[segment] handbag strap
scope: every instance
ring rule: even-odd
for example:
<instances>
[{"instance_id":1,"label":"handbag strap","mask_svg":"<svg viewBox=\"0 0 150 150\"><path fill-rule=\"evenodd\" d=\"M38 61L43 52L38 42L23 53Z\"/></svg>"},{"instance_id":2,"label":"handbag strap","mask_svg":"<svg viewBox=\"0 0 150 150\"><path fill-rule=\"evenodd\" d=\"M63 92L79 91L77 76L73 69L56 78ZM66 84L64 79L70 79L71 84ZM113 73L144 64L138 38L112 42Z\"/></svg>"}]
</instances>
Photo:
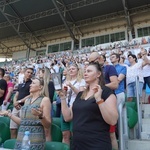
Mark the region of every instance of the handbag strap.
<instances>
[{"instance_id":1,"label":"handbag strap","mask_svg":"<svg viewBox=\"0 0 150 150\"><path fill-rule=\"evenodd\" d=\"M72 89L70 89L68 97L68 103L67 104L69 108L70 106L70 102L72 94ZM73 84L73 86L77 83L77 79Z\"/></svg>"}]
</instances>

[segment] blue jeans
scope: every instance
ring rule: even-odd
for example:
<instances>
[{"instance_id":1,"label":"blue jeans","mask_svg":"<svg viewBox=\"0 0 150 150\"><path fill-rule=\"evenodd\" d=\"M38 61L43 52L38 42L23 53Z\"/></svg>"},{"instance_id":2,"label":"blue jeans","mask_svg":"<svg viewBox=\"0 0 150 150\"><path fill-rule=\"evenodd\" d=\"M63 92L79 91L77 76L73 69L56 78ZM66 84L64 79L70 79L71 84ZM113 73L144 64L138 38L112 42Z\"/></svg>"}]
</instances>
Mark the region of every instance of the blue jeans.
<instances>
[{"instance_id":1,"label":"blue jeans","mask_svg":"<svg viewBox=\"0 0 150 150\"><path fill-rule=\"evenodd\" d=\"M134 82L130 83L127 85L127 97L136 97L136 93L137 91L138 90L138 91L140 95L141 98L142 94L143 84L145 83L141 82L140 81L139 85L138 89L137 89L136 88L136 83Z\"/></svg>"}]
</instances>

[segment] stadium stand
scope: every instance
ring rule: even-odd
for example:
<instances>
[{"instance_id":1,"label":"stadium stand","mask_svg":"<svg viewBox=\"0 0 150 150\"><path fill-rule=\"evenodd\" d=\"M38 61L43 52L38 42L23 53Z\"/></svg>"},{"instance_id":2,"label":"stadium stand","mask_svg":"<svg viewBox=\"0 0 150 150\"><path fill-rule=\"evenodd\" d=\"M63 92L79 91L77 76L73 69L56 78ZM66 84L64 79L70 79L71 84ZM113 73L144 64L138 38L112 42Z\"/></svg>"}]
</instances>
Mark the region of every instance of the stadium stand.
<instances>
[{"instance_id":1,"label":"stadium stand","mask_svg":"<svg viewBox=\"0 0 150 150\"><path fill-rule=\"evenodd\" d=\"M112 0L79 0L75 1L59 0L57 2L46 0L43 2L36 0L36 4L32 1L28 0L24 1L18 0L12 0L7 2L0 1L1 8L0 9L1 14L0 19L0 46L0 55L6 59L10 57L14 59L11 61L6 61L0 64L6 71L11 74L12 80L17 86L18 75L21 67L25 68L28 66L34 67L35 75L38 71L38 68L44 68L45 66L51 69L51 64L56 60L58 61L59 67L63 67L73 61L79 63L81 67L84 67L85 60L88 61L88 57L91 52L95 51L106 56L108 63L110 63L110 57L112 53L119 53L125 60L125 65L128 65L128 52L137 55L143 47L147 52L148 56L150 56L150 16L149 9L150 3L145 0L134 0L130 1L122 0L118 0L112 5ZM150 144L150 132L149 128L150 122L150 112L149 110L150 104L143 104L145 103L149 103L148 98L150 99L150 93L146 92L146 98L142 101L135 97L135 101L122 103L119 109L120 117L125 118L119 120L119 150L149 150ZM60 118L55 118L56 108L56 104L54 104L55 110L52 127L52 137L53 141L61 142L62 138L60 127ZM4 148L7 141L10 137L8 121L5 117L0 117L0 125L5 129L1 131L0 143L4 143ZM12 109L13 105L11 104L8 109ZM51 146L49 142L45 147ZM36 9L32 9L34 5L36 5ZM139 87L136 86L137 92ZM56 145L52 142L52 146ZM146 91L149 91L148 87ZM57 132L58 130L58 134L54 134ZM11 147L6 147L7 148L13 148Z\"/></svg>"}]
</instances>

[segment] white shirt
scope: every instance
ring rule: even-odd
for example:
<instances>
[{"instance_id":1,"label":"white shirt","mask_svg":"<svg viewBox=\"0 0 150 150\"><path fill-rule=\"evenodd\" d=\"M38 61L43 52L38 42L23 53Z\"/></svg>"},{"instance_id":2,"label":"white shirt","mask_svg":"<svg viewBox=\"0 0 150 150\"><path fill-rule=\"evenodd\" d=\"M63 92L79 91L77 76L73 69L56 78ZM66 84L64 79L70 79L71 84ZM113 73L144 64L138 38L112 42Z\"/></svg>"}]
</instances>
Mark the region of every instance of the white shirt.
<instances>
[{"instance_id":1,"label":"white shirt","mask_svg":"<svg viewBox=\"0 0 150 150\"><path fill-rule=\"evenodd\" d=\"M130 83L135 82L136 77L138 76L139 77L139 81L144 83L142 69L142 64L141 63L137 63L132 66L127 67L127 73L126 77L127 85Z\"/></svg>"},{"instance_id":2,"label":"white shirt","mask_svg":"<svg viewBox=\"0 0 150 150\"><path fill-rule=\"evenodd\" d=\"M69 82L76 88L79 89L80 87L84 87L86 85L85 80L83 79L79 82L78 81L76 82L76 80L73 80ZM74 101L74 102L77 95L76 94L72 89L71 99L70 99L70 103L69 104L71 106L72 106ZM68 96L69 96L69 93L71 89L69 86L67 91L67 98L66 101L68 105ZM66 86L65 82L63 86ZM76 83L75 82L76 82ZM75 84L74 83L75 83Z\"/></svg>"},{"instance_id":3,"label":"white shirt","mask_svg":"<svg viewBox=\"0 0 150 150\"><path fill-rule=\"evenodd\" d=\"M150 75L150 64L144 66L142 71L143 73L143 77L149 77ZM147 57L150 61L150 56L148 56Z\"/></svg>"},{"instance_id":4,"label":"white shirt","mask_svg":"<svg viewBox=\"0 0 150 150\"><path fill-rule=\"evenodd\" d=\"M53 68L57 74L58 72L59 74L59 69L58 65L54 65Z\"/></svg>"},{"instance_id":5,"label":"white shirt","mask_svg":"<svg viewBox=\"0 0 150 150\"><path fill-rule=\"evenodd\" d=\"M18 84L19 84L23 83L24 77L24 73L19 73L18 78Z\"/></svg>"}]
</instances>

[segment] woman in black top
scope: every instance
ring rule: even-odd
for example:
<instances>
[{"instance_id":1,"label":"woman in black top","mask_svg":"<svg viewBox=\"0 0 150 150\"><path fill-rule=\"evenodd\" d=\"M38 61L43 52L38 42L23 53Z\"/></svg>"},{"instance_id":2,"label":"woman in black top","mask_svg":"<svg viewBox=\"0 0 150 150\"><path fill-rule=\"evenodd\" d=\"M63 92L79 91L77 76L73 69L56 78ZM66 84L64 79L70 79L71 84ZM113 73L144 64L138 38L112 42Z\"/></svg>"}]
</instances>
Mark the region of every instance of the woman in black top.
<instances>
[{"instance_id":1,"label":"woman in black top","mask_svg":"<svg viewBox=\"0 0 150 150\"><path fill-rule=\"evenodd\" d=\"M73 141L72 145L71 150L112 150L111 142L110 138L109 129L110 125L115 125L117 121L118 117L117 107L116 102L116 98L112 90L105 86L101 68L99 64L97 63L90 63L88 67L86 69L84 75L85 80L88 86L87 87L85 91L79 93L76 98L75 102L73 104L72 108L68 108L68 107L65 100L66 99L65 92L60 92L60 94L62 102L62 111L65 121L70 121L72 118L73 122Z\"/></svg>"}]
</instances>

